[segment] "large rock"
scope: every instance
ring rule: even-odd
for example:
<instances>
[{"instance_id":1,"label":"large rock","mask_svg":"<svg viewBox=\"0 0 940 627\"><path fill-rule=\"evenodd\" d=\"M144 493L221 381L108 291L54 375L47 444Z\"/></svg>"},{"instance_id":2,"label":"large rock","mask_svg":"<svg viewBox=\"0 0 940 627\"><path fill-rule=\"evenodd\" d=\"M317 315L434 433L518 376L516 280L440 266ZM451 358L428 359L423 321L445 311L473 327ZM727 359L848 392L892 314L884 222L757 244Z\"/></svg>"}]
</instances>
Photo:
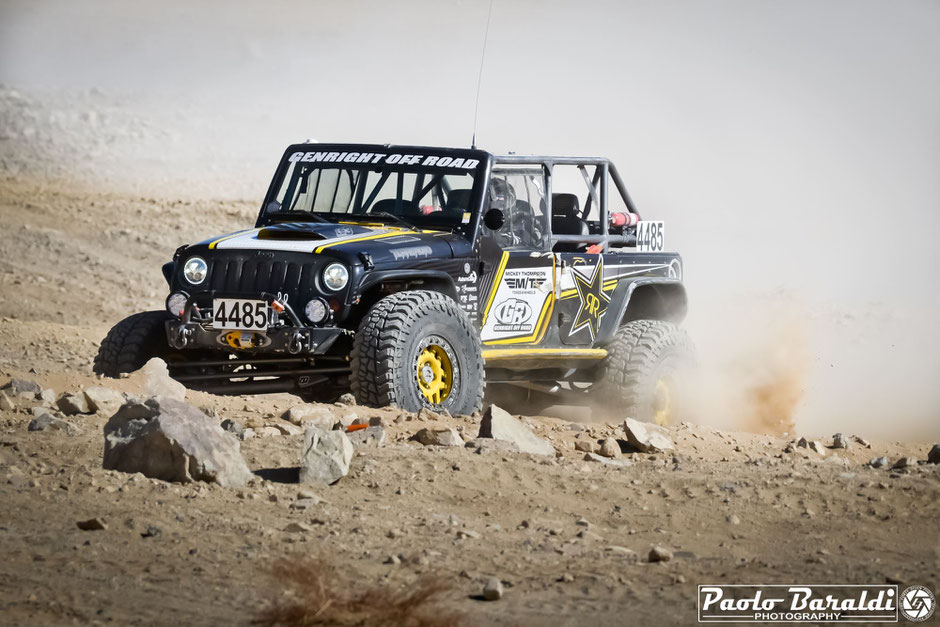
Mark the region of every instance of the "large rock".
<instances>
[{"instance_id":1,"label":"large rock","mask_svg":"<svg viewBox=\"0 0 940 627\"><path fill-rule=\"evenodd\" d=\"M328 430L317 427L308 427L304 434L304 451L299 476L301 483L333 484L348 473L354 450L352 444L346 434L340 430Z\"/></svg>"},{"instance_id":2,"label":"large rock","mask_svg":"<svg viewBox=\"0 0 940 627\"><path fill-rule=\"evenodd\" d=\"M424 428L418 431L412 438L425 446L464 446L464 442L455 428Z\"/></svg>"},{"instance_id":3,"label":"large rock","mask_svg":"<svg viewBox=\"0 0 940 627\"><path fill-rule=\"evenodd\" d=\"M340 412L339 416L336 418L336 422L344 429L355 423L359 420L358 414L354 411L349 410L345 410Z\"/></svg>"},{"instance_id":4,"label":"large rock","mask_svg":"<svg viewBox=\"0 0 940 627\"><path fill-rule=\"evenodd\" d=\"M220 423L220 427L225 431L231 433L240 439L244 439L244 427L237 421L233 419L225 419Z\"/></svg>"},{"instance_id":5,"label":"large rock","mask_svg":"<svg viewBox=\"0 0 940 627\"><path fill-rule=\"evenodd\" d=\"M74 395L66 394L59 398L57 402L57 407L64 415L88 414L93 412L89 408L88 402L84 396L78 394Z\"/></svg>"},{"instance_id":6,"label":"large rock","mask_svg":"<svg viewBox=\"0 0 940 627\"><path fill-rule=\"evenodd\" d=\"M555 456L555 449L549 442L537 436L522 422L504 410L495 405L490 405L486 409L482 418L478 438L490 438L510 442L516 445L521 452L542 455Z\"/></svg>"},{"instance_id":7,"label":"large rock","mask_svg":"<svg viewBox=\"0 0 940 627\"><path fill-rule=\"evenodd\" d=\"M360 448L366 446L380 447L385 445L387 438L386 430L382 427L378 426L371 426L364 429L359 429L346 435L355 448Z\"/></svg>"},{"instance_id":8,"label":"large rock","mask_svg":"<svg viewBox=\"0 0 940 627\"><path fill-rule=\"evenodd\" d=\"M632 465L631 461L624 459L612 459L596 453L586 453L583 459L586 461L596 462L608 466L627 467Z\"/></svg>"},{"instance_id":9,"label":"large rock","mask_svg":"<svg viewBox=\"0 0 940 627\"><path fill-rule=\"evenodd\" d=\"M155 397L142 402L131 401L122 406L110 419L104 429L105 437L104 468L131 473L139 472L148 477L176 482L207 481L227 487L244 485L253 477L242 456L238 441L233 435L222 430L219 424L195 407L173 398Z\"/></svg>"},{"instance_id":10,"label":"large rock","mask_svg":"<svg viewBox=\"0 0 940 627\"><path fill-rule=\"evenodd\" d=\"M581 440L576 440L574 443L574 447L576 451L587 453L596 453L597 446L594 442L590 440L583 439Z\"/></svg>"},{"instance_id":11,"label":"large rock","mask_svg":"<svg viewBox=\"0 0 940 627\"><path fill-rule=\"evenodd\" d=\"M628 417L624 423L624 429L631 446L641 452L662 452L674 450L675 446L666 429L654 424L641 422Z\"/></svg>"},{"instance_id":12,"label":"large rock","mask_svg":"<svg viewBox=\"0 0 940 627\"><path fill-rule=\"evenodd\" d=\"M940 444L934 444L928 453L927 462L931 464L940 464Z\"/></svg>"},{"instance_id":13,"label":"large rock","mask_svg":"<svg viewBox=\"0 0 940 627\"><path fill-rule=\"evenodd\" d=\"M7 411L14 411L16 408L14 401L7 395L5 391L0 391L0 410Z\"/></svg>"},{"instance_id":14,"label":"large rock","mask_svg":"<svg viewBox=\"0 0 940 627\"><path fill-rule=\"evenodd\" d=\"M54 390L49 388L43 388L40 392L35 395L35 399L45 406L52 407L56 402L56 394Z\"/></svg>"},{"instance_id":15,"label":"large rock","mask_svg":"<svg viewBox=\"0 0 940 627\"><path fill-rule=\"evenodd\" d=\"M520 453L519 447L515 443L502 440L498 440L490 438L477 438L467 442L464 447L472 449L478 454L497 453Z\"/></svg>"},{"instance_id":16,"label":"large rock","mask_svg":"<svg viewBox=\"0 0 940 627\"><path fill-rule=\"evenodd\" d=\"M174 380L169 376L167 365L162 359L152 358L140 369L130 375L129 380L138 386L143 397L163 397L181 401L185 400L186 389L184 385Z\"/></svg>"},{"instance_id":17,"label":"large rock","mask_svg":"<svg viewBox=\"0 0 940 627\"><path fill-rule=\"evenodd\" d=\"M125 396L120 392L111 388L95 386L84 389L83 394L87 402L90 411L109 416L113 415L125 403Z\"/></svg>"},{"instance_id":18,"label":"large rock","mask_svg":"<svg viewBox=\"0 0 940 627\"><path fill-rule=\"evenodd\" d=\"M4 385L2 389L14 395L26 395L33 397L41 391L41 387L37 382L16 378L12 378L8 383Z\"/></svg>"},{"instance_id":19,"label":"large rock","mask_svg":"<svg viewBox=\"0 0 940 627\"><path fill-rule=\"evenodd\" d=\"M607 437L601 443L597 453L603 457L616 459L621 457L621 450L619 444L615 438Z\"/></svg>"},{"instance_id":20,"label":"large rock","mask_svg":"<svg viewBox=\"0 0 940 627\"><path fill-rule=\"evenodd\" d=\"M28 423L27 431L63 431L70 435L74 435L78 432L77 428L72 424L55 416L48 412L44 412L37 415Z\"/></svg>"},{"instance_id":21,"label":"large rock","mask_svg":"<svg viewBox=\"0 0 940 627\"><path fill-rule=\"evenodd\" d=\"M495 601L501 599L504 594L504 588L502 583L498 577L489 577L485 583L482 592L483 599L487 601Z\"/></svg>"},{"instance_id":22,"label":"large rock","mask_svg":"<svg viewBox=\"0 0 940 627\"><path fill-rule=\"evenodd\" d=\"M298 405L288 409L282 416L284 420L298 426L307 425L319 427L323 429L330 430L337 419L329 408L315 405Z\"/></svg>"},{"instance_id":23,"label":"large rock","mask_svg":"<svg viewBox=\"0 0 940 627\"><path fill-rule=\"evenodd\" d=\"M650 551L648 557L649 562L653 563L670 561L673 557L672 551L665 547L659 546L653 546Z\"/></svg>"}]
</instances>

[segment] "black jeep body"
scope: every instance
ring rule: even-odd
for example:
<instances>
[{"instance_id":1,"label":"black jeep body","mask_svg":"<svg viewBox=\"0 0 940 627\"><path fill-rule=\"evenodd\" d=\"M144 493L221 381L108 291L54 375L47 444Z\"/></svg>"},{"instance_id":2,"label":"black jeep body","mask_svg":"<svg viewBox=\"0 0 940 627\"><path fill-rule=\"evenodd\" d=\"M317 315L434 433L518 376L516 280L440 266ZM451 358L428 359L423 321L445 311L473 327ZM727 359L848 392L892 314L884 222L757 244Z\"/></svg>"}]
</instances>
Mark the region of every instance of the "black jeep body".
<instances>
[{"instance_id":1,"label":"black jeep body","mask_svg":"<svg viewBox=\"0 0 940 627\"><path fill-rule=\"evenodd\" d=\"M601 158L497 156L481 150L358 144L296 144L285 150L254 227L180 248L163 269L169 288L166 311L136 315L140 346L126 346L131 327L108 335L95 368L112 376L158 354L167 360L173 376L192 388L219 393L295 392L313 400L331 400L350 389L364 403L397 405L413 410L423 406L465 414L480 406L485 382L489 394L536 409L558 402L620 404L630 397L638 417L662 420L674 385L671 381L688 343L675 326L687 311L680 255L664 250L662 223L642 222L613 163Z\"/></svg>"}]
</instances>

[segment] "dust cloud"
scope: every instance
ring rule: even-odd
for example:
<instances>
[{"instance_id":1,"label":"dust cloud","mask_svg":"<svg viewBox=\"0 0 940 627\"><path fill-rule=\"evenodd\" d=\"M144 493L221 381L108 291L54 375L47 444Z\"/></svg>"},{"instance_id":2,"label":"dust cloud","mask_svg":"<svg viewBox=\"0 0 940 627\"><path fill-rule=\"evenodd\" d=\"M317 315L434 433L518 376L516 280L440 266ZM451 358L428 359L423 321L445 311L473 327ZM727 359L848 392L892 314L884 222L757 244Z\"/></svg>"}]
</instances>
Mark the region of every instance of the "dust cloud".
<instances>
[{"instance_id":1,"label":"dust cloud","mask_svg":"<svg viewBox=\"0 0 940 627\"><path fill-rule=\"evenodd\" d=\"M600 154L614 158L644 217L666 220L668 245L683 253L691 305L687 325L700 349L693 419L701 422L764 432L828 435L837 430L898 437L940 435L940 299L937 292L940 172L939 4L927 1L897 4L869 1L692 4L677 2L595 2L551 6L531 1L496 0L480 96L478 144L492 152ZM469 145L487 2L331 3L169 3L134 5L112 0L76 3L11 0L0 7L0 171L6 177L78 178L106 189L125 187L162 198L196 196L260 201L282 147L302 139Z\"/></svg>"},{"instance_id":2,"label":"dust cloud","mask_svg":"<svg viewBox=\"0 0 940 627\"><path fill-rule=\"evenodd\" d=\"M807 392L811 368L810 340L803 322L806 313L789 303L774 307L767 303L760 305L748 299L737 306L733 317L724 312L703 322L701 327L693 332L698 344L698 362L691 375L689 400L686 404L688 416L693 421L728 428L780 435L794 432L798 412Z\"/></svg>"}]
</instances>

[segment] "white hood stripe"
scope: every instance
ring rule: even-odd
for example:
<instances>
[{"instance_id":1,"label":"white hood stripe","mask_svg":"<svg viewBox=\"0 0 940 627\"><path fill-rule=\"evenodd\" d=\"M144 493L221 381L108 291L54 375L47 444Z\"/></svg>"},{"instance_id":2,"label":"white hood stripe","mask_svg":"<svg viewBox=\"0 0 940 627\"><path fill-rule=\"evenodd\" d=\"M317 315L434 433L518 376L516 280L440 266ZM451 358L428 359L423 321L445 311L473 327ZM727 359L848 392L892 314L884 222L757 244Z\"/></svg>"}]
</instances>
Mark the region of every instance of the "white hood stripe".
<instances>
[{"instance_id":1,"label":"white hood stripe","mask_svg":"<svg viewBox=\"0 0 940 627\"><path fill-rule=\"evenodd\" d=\"M354 241L376 239L396 234L399 231L385 230L375 230L370 233L362 233L324 239L295 240L287 239L259 239L258 234L261 229L255 229L219 240L209 247L221 249L277 250L281 251L314 253L323 248Z\"/></svg>"}]
</instances>

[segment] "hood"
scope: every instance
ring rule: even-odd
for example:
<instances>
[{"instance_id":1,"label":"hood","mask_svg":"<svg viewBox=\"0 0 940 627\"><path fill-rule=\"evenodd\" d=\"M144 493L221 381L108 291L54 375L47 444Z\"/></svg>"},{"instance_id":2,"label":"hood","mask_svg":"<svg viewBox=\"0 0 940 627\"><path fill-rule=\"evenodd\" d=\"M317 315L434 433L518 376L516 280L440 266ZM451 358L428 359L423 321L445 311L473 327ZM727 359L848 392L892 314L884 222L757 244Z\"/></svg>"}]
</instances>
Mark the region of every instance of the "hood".
<instances>
[{"instance_id":1,"label":"hood","mask_svg":"<svg viewBox=\"0 0 940 627\"><path fill-rule=\"evenodd\" d=\"M237 232L202 242L211 249L222 250L261 250L318 253L327 251L353 254L369 253L374 263L397 262L454 256L445 238L451 233L436 231L413 231L392 226L366 226L358 224L344 224L297 222L279 224Z\"/></svg>"}]
</instances>

